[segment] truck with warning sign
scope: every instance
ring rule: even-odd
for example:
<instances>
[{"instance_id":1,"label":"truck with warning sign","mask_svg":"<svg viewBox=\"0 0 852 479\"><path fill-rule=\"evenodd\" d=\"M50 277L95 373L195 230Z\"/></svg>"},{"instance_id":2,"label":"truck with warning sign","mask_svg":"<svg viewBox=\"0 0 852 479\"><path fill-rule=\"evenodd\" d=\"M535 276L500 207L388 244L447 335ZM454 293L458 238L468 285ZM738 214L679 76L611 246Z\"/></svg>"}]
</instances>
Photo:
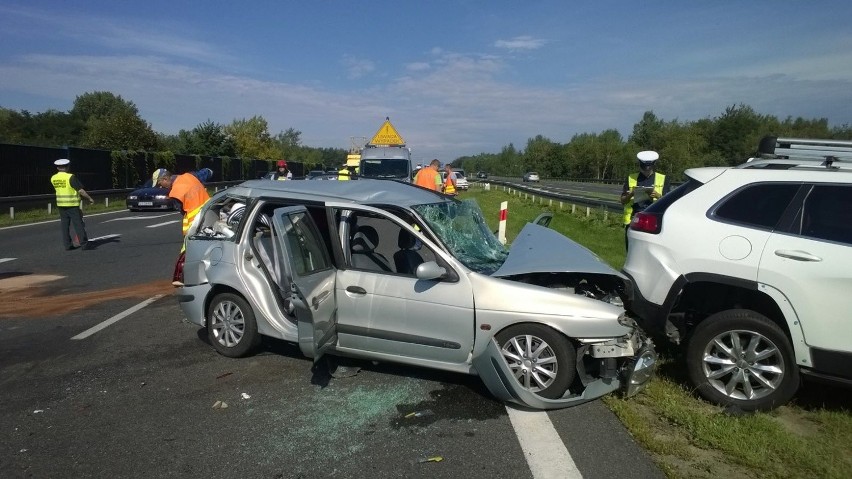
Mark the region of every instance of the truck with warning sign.
<instances>
[{"instance_id":1,"label":"truck with warning sign","mask_svg":"<svg viewBox=\"0 0 852 479\"><path fill-rule=\"evenodd\" d=\"M359 177L366 178L389 179L404 181L410 181L412 176L411 163L411 152L402 138L387 118L382 126L360 152L360 168Z\"/></svg>"}]
</instances>

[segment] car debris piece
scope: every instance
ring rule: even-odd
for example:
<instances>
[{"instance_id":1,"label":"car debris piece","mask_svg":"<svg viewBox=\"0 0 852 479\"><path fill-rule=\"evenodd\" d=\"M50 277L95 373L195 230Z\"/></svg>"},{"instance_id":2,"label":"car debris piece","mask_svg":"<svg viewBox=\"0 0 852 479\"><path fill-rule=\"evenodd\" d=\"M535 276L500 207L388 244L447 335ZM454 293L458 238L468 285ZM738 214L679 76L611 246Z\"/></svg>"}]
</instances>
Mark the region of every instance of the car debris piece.
<instances>
[{"instance_id":1,"label":"car debris piece","mask_svg":"<svg viewBox=\"0 0 852 479\"><path fill-rule=\"evenodd\" d=\"M444 460L442 456L431 456L433 457L423 458L418 460L418 463L436 462L440 462Z\"/></svg>"}]
</instances>

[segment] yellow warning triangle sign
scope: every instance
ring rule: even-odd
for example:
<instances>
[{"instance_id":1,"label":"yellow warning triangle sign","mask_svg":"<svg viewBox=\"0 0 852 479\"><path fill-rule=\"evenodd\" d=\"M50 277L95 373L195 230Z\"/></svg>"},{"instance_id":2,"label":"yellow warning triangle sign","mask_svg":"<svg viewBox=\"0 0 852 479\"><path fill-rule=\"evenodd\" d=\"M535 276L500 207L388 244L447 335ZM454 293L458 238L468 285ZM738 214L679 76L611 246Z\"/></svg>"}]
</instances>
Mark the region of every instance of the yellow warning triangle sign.
<instances>
[{"instance_id":1,"label":"yellow warning triangle sign","mask_svg":"<svg viewBox=\"0 0 852 479\"><path fill-rule=\"evenodd\" d=\"M386 120L370 141L369 145L376 146L405 146L405 142L390 122L388 117Z\"/></svg>"}]
</instances>

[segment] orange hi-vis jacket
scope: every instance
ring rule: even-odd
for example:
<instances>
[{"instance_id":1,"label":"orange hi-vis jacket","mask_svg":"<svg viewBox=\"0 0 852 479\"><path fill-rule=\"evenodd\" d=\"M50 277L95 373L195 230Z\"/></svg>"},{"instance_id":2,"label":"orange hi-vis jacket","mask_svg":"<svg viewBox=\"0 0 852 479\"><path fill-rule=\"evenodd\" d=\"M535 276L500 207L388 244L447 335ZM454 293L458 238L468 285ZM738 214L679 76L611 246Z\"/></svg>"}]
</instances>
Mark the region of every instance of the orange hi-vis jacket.
<instances>
[{"instance_id":1,"label":"orange hi-vis jacket","mask_svg":"<svg viewBox=\"0 0 852 479\"><path fill-rule=\"evenodd\" d=\"M455 195L457 191L456 190L456 182L454 177L455 173L448 174L444 184L444 193L450 195Z\"/></svg>"},{"instance_id":2,"label":"orange hi-vis jacket","mask_svg":"<svg viewBox=\"0 0 852 479\"><path fill-rule=\"evenodd\" d=\"M424 167L419 171L415 177L415 184L435 191L439 191L438 185L440 184L437 178L439 174L433 167Z\"/></svg>"},{"instance_id":3,"label":"orange hi-vis jacket","mask_svg":"<svg viewBox=\"0 0 852 479\"><path fill-rule=\"evenodd\" d=\"M176 177L169 192L169 197L174 198L181 202L184 215L182 225L182 231L185 236L194 218L200 211L202 207L210 198L206 188L197 178L196 176L190 173L184 173Z\"/></svg>"}]
</instances>

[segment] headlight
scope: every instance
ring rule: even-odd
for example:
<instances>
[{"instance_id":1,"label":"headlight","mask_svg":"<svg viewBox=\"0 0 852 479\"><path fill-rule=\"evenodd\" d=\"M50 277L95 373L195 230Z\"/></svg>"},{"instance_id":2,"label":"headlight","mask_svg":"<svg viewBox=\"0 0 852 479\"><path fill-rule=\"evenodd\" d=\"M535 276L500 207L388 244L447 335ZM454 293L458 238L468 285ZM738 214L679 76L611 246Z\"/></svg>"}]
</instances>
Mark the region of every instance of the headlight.
<instances>
[{"instance_id":1,"label":"headlight","mask_svg":"<svg viewBox=\"0 0 852 479\"><path fill-rule=\"evenodd\" d=\"M156 194L155 199L162 200L166 199L169 197L166 195L157 195Z\"/></svg>"},{"instance_id":2,"label":"headlight","mask_svg":"<svg viewBox=\"0 0 852 479\"><path fill-rule=\"evenodd\" d=\"M129 197L128 195L128 200L135 200L139 198L135 195L130 195Z\"/></svg>"}]
</instances>

